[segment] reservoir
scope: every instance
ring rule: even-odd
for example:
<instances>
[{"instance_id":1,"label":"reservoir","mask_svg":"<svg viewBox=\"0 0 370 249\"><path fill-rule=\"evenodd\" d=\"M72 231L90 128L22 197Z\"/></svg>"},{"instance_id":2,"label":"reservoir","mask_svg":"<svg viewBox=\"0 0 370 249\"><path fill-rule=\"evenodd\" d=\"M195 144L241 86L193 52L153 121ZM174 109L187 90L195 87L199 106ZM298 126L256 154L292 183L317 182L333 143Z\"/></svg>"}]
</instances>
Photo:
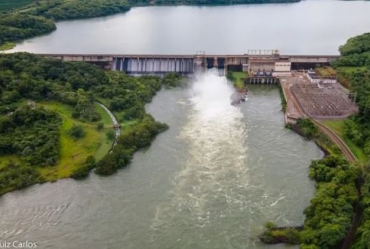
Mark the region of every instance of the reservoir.
<instances>
[{"instance_id":1,"label":"reservoir","mask_svg":"<svg viewBox=\"0 0 370 249\"><path fill-rule=\"evenodd\" d=\"M267 249L296 248L283 245L270 246L259 243L257 237L266 221L272 221L280 225L300 225L304 220L303 211L314 194L314 183L308 179L308 167L311 160L321 158L323 154L314 143L306 140L284 127L284 117L281 108L279 91L276 86L250 86L247 101L236 107L230 105L231 84L211 70L189 81L186 87L160 91L146 109L157 120L168 124L171 129L159 135L150 147L135 154L133 161L128 167L109 177L101 177L91 174L87 180L77 181L69 179L34 186L7 194L0 198L0 239L6 241L35 241L39 248L51 248L74 249L86 248L101 249L186 249L190 248L211 249ZM279 49L281 54L338 54L338 47L350 37L368 31L370 26L370 2L351 1L310 0L292 4L242 5L202 7L195 6L161 7L145 7L133 8L129 12L107 17L58 23L56 32L22 42L12 51L25 51L39 53L193 54L199 51L222 54L242 54L249 49Z\"/></svg>"},{"instance_id":2,"label":"reservoir","mask_svg":"<svg viewBox=\"0 0 370 249\"><path fill-rule=\"evenodd\" d=\"M279 4L217 6L178 6L146 7L133 8L128 12L112 16L82 20L61 22L57 23L57 30L50 34L21 42L13 51L24 51L42 53L133 54L194 54L198 51L204 51L208 54L243 54L252 49L280 49L280 54L337 55L339 46L349 38L369 31L370 23L370 1L362 1L306 0L298 3Z\"/></svg>"}]
</instances>

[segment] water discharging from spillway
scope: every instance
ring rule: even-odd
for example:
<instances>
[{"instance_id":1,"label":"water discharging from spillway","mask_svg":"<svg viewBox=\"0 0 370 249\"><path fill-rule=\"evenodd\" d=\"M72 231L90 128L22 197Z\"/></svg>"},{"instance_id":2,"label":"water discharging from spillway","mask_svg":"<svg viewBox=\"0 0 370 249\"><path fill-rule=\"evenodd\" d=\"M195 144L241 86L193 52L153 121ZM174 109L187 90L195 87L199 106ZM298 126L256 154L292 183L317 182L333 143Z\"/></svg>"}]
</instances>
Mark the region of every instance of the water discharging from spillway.
<instances>
[{"instance_id":1,"label":"water discharging from spillway","mask_svg":"<svg viewBox=\"0 0 370 249\"><path fill-rule=\"evenodd\" d=\"M225 78L220 76L213 70L197 76L192 88L190 101L193 107L188 122L181 133L180 138L187 141L189 156L184 168L174 179L175 186L172 200L158 208L156 217L153 227L160 235L161 239L166 238L169 248L194 248L202 244L201 248L217 248L216 237L222 236L224 242L224 246L229 244L229 240L233 240L240 236L246 236L245 230L240 229L239 234L230 234L230 226L234 226L236 216L242 217L248 206L248 198L245 191L249 188L249 176L246 161L247 149L244 142L246 138L246 126L242 121L243 115L239 107L230 105L230 96L234 91ZM183 231L177 227L185 228Z\"/></svg>"},{"instance_id":2,"label":"water discharging from spillway","mask_svg":"<svg viewBox=\"0 0 370 249\"><path fill-rule=\"evenodd\" d=\"M313 194L313 183L307 178L310 159L321 157L321 152L312 142L308 142L284 127L284 118L282 114L278 88L274 86L249 86L248 100L238 106L232 106L230 96L234 90L224 79L212 70L197 77L190 87L161 90L147 109L156 119L169 124L170 129L158 136L149 149L135 154L132 164L111 177L101 177L91 174L89 178L83 181L66 180L38 185L0 197L0 240L15 241L36 241L39 248L78 249L84 248L137 249L283 249L284 245L269 246L258 243L258 235L266 221L273 221L280 225L300 225L304 219L303 211Z\"/></svg>"}]
</instances>

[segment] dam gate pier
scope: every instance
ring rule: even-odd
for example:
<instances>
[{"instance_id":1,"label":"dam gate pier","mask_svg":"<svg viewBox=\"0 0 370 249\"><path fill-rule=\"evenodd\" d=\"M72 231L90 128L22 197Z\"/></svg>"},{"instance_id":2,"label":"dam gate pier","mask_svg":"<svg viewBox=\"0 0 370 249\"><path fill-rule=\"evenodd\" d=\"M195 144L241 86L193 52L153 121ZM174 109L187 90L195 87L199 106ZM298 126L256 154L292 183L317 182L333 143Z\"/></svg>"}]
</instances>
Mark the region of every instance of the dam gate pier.
<instances>
[{"instance_id":1,"label":"dam gate pier","mask_svg":"<svg viewBox=\"0 0 370 249\"><path fill-rule=\"evenodd\" d=\"M262 83L273 84L277 83L275 78L282 75L289 76L292 70L308 70L312 68L316 65L328 65L340 56L329 55L280 55L278 50L249 50L246 54L240 55L208 55L203 52L192 55L159 55L151 54L152 55L138 54L38 54L44 57L60 59L64 61L81 61L94 64L109 70L126 72L125 73L131 75L163 75L167 73L174 72L184 75L191 75L198 71L204 71L211 68L215 68L224 72L225 76L228 71L237 71L248 72L250 76L248 82L252 84Z\"/></svg>"}]
</instances>

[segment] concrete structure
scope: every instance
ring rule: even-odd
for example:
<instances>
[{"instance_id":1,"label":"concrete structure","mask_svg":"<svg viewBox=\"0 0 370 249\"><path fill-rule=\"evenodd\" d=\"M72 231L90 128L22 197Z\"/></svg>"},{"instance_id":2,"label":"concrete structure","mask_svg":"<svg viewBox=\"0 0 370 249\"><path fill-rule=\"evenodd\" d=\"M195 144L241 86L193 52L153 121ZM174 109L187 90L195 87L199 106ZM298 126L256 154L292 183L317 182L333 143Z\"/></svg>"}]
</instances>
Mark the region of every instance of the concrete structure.
<instances>
[{"instance_id":1,"label":"concrete structure","mask_svg":"<svg viewBox=\"0 0 370 249\"><path fill-rule=\"evenodd\" d=\"M274 73L273 71L273 76L290 76L291 74L291 62L288 60L280 60L276 62L275 61Z\"/></svg>"},{"instance_id":2,"label":"concrete structure","mask_svg":"<svg viewBox=\"0 0 370 249\"><path fill-rule=\"evenodd\" d=\"M312 70L308 70L305 74L305 75L310 82L313 83L319 84L320 83L337 83L337 78L335 77L322 77L316 74L316 72Z\"/></svg>"},{"instance_id":3,"label":"concrete structure","mask_svg":"<svg viewBox=\"0 0 370 249\"><path fill-rule=\"evenodd\" d=\"M198 53L194 55L155 55L113 54L39 54L42 56L60 59L67 61L82 61L96 64L105 68L119 71L123 71L129 74L161 74L171 72L177 72L183 74L192 74L198 70L204 70L214 67L220 69L236 71L271 72L276 76L283 74L289 74L290 70L313 68L316 64L327 65L340 56L312 55L279 55L278 50L249 50L245 55L208 55L204 53Z\"/></svg>"}]
</instances>

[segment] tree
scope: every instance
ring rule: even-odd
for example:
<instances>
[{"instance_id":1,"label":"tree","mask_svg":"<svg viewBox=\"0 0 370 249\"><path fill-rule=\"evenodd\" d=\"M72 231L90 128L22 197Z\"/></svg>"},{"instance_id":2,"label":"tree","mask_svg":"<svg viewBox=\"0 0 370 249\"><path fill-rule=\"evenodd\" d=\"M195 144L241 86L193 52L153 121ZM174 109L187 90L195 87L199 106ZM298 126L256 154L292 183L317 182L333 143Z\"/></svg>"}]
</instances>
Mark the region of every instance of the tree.
<instances>
[{"instance_id":1,"label":"tree","mask_svg":"<svg viewBox=\"0 0 370 249\"><path fill-rule=\"evenodd\" d=\"M107 138L112 141L115 140L115 134L114 130L109 130L106 134Z\"/></svg>"},{"instance_id":2,"label":"tree","mask_svg":"<svg viewBox=\"0 0 370 249\"><path fill-rule=\"evenodd\" d=\"M80 139L84 137L85 137L86 133L84 130L83 126L79 125L73 125L69 130L68 132L69 136L73 138L74 139Z\"/></svg>"}]
</instances>

